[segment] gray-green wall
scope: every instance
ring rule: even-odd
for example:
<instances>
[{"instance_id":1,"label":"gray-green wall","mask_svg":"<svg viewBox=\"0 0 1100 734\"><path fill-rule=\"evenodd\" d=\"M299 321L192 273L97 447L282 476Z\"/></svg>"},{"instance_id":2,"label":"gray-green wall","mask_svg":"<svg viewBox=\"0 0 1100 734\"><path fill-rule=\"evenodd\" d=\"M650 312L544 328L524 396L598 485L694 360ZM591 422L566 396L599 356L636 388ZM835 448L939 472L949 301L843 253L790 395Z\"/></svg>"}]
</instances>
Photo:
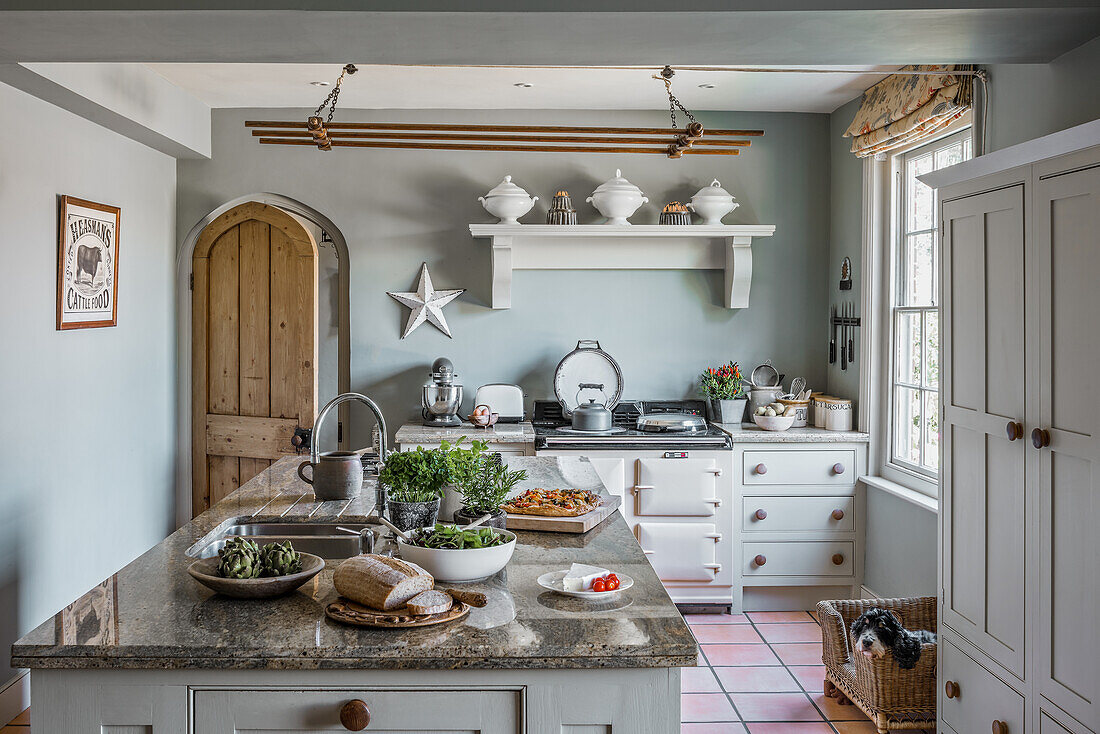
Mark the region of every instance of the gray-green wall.
<instances>
[{"instance_id":1,"label":"gray-green wall","mask_svg":"<svg viewBox=\"0 0 1100 734\"><path fill-rule=\"evenodd\" d=\"M9 651L11 643L166 536L174 526L174 322L173 297L175 160L0 83L0 127L21 130L33 118L33 136L11 135L0 137L0 221L5 222L1 244L6 282L0 292L0 344L4 344L0 372L4 419L0 426L0 443L9 448L0 481L0 650ZM117 327L55 331L58 196L63 193L121 207ZM7 654L0 657L0 688L11 673Z\"/></svg>"},{"instance_id":2,"label":"gray-green wall","mask_svg":"<svg viewBox=\"0 0 1100 734\"><path fill-rule=\"evenodd\" d=\"M804 374L813 386L825 384L825 284L822 277L828 254L828 116L804 114L704 114L700 120L708 127L764 128L767 132L739 156L691 156L678 160L642 155L508 153L346 149L325 153L306 147L260 146L241 124L246 119L299 119L307 111L223 110L214 112L213 159L179 162L177 234L181 237L210 210L235 197L262 191L281 193L321 211L340 227L350 247L351 287L352 387L376 398L394 427L418 412L421 388L435 356L450 356L467 390L467 410L477 385L493 382L520 383L530 399L552 397L552 375L557 362L582 339L598 339L623 367L626 397L677 398L695 395L695 379L703 367L733 358L749 368L769 358L789 377ZM569 189L581 222L598 222L600 216L584 199L618 168L651 198L631 221L656 224L660 205L674 199L684 201L715 177L742 203L726 222L776 224L776 234L755 243L751 307L734 311L719 306L723 275L718 271L516 271L510 311L489 309L490 255L487 241L470 238L469 223L494 221L476 200L508 174L540 200L523 222L541 223L555 189ZM658 112L405 111L372 114L370 119L605 125L663 125ZM408 311L385 293L414 289L420 262L427 261L436 287L470 289L444 310L455 338L451 339L425 324L405 340L399 339ZM358 443L368 421L356 419Z\"/></svg>"}]
</instances>

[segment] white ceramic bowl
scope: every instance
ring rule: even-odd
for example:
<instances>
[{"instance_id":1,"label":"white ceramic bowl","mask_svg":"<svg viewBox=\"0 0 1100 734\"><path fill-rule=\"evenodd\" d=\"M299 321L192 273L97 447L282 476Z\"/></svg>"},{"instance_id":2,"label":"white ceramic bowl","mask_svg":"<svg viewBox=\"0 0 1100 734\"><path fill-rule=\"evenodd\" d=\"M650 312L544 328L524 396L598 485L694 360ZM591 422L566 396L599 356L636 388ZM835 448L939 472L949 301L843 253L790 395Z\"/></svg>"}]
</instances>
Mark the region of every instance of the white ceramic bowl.
<instances>
[{"instance_id":1,"label":"white ceramic bowl","mask_svg":"<svg viewBox=\"0 0 1100 734\"><path fill-rule=\"evenodd\" d=\"M797 416L762 416L753 414L753 420L756 425L764 430L778 432L785 431L791 428Z\"/></svg>"},{"instance_id":2,"label":"white ceramic bowl","mask_svg":"<svg viewBox=\"0 0 1100 734\"><path fill-rule=\"evenodd\" d=\"M422 567L438 581L453 582L462 582L473 581L489 577L503 569L512 557L516 544L516 535L506 530L493 529L510 540L505 544L488 548L455 550L451 549L432 549L408 544L397 538L401 558ZM429 531L433 529L430 525L422 530Z\"/></svg>"}]
</instances>

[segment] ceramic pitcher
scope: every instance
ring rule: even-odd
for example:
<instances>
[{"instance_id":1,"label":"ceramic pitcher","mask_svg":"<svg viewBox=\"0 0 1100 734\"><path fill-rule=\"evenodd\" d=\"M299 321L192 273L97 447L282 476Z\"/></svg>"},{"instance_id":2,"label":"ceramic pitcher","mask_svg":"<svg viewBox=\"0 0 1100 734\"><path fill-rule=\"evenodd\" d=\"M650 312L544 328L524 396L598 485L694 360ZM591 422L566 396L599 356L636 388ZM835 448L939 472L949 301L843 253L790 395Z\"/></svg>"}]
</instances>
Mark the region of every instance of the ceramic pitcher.
<instances>
[{"instance_id":1,"label":"ceramic pitcher","mask_svg":"<svg viewBox=\"0 0 1100 734\"><path fill-rule=\"evenodd\" d=\"M320 454L316 463L308 461L302 462L298 468L298 476L313 487L316 498L322 501L351 499L358 496L362 489L363 477L363 469L360 457L357 453L348 451L334 451ZM312 467L311 477L307 477L304 471L308 467Z\"/></svg>"}]
</instances>

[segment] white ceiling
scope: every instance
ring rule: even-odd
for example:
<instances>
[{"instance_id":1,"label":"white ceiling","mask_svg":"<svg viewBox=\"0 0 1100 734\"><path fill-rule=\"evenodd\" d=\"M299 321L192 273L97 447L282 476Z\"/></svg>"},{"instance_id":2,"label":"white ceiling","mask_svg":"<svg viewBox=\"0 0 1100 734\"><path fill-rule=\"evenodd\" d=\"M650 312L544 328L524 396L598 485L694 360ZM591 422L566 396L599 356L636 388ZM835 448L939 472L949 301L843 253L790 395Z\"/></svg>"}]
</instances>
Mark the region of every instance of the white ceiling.
<instances>
[{"instance_id":1,"label":"white ceiling","mask_svg":"<svg viewBox=\"0 0 1100 734\"><path fill-rule=\"evenodd\" d=\"M668 103L662 82L653 78L656 68L509 68L359 65L359 72L344 79L338 106L351 109L665 109ZM797 68L860 70L867 73L774 73L730 71L677 71L672 90L690 110L774 111L827 113L861 93L898 66L847 66ZM334 82L342 68L336 64L152 64L148 67L213 108L316 108L332 88L313 86L310 81Z\"/></svg>"}]
</instances>

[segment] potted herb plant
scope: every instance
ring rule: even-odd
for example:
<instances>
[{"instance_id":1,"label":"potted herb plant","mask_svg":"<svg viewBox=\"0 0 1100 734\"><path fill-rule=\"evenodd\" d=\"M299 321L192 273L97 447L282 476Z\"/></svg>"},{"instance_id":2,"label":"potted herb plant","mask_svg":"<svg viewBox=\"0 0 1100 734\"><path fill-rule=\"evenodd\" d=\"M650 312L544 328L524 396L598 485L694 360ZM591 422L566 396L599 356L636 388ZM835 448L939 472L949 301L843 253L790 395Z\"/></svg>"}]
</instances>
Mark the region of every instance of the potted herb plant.
<instances>
[{"instance_id":1,"label":"potted herb plant","mask_svg":"<svg viewBox=\"0 0 1100 734\"><path fill-rule=\"evenodd\" d=\"M439 449L427 450L420 446L414 451L392 453L386 458L379 475L379 482L387 491L386 509L391 523L405 531L433 525L438 517L443 488L449 477L446 452Z\"/></svg>"},{"instance_id":2,"label":"potted herb plant","mask_svg":"<svg viewBox=\"0 0 1100 734\"><path fill-rule=\"evenodd\" d=\"M461 445L467 439L464 435L454 445L443 439L439 449L445 453L448 475L443 490L443 496L438 520L452 523L455 511L461 507L463 501L459 485L469 482L474 474L480 469L483 452L489 447L485 441L473 440L467 449Z\"/></svg>"},{"instance_id":3,"label":"potted herb plant","mask_svg":"<svg viewBox=\"0 0 1100 734\"><path fill-rule=\"evenodd\" d=\"M506 529L506 514L501 506L518 483L528 478L527 472L522 469L510 470L499 453L479 454L478 465L475 470L461 477L458 486L463 498L463 507L454 513L455 523L467 524L475 521L487 513L492 517L483 524L501 529Z\"/></svg>"},{"instance_id":4,"label":"potted herb plant","mask_svg":"<svg viewBox=\"0 0 1100 734\"><path fill-rule=\"evenodd\" d=\"M707 399L712 421L718 423L742 423L747 402L744 390L744 379L738 363L731 361L718 367L709 367L702 373L700 381L700 390Z\"/></svg>"}]
</instances>

